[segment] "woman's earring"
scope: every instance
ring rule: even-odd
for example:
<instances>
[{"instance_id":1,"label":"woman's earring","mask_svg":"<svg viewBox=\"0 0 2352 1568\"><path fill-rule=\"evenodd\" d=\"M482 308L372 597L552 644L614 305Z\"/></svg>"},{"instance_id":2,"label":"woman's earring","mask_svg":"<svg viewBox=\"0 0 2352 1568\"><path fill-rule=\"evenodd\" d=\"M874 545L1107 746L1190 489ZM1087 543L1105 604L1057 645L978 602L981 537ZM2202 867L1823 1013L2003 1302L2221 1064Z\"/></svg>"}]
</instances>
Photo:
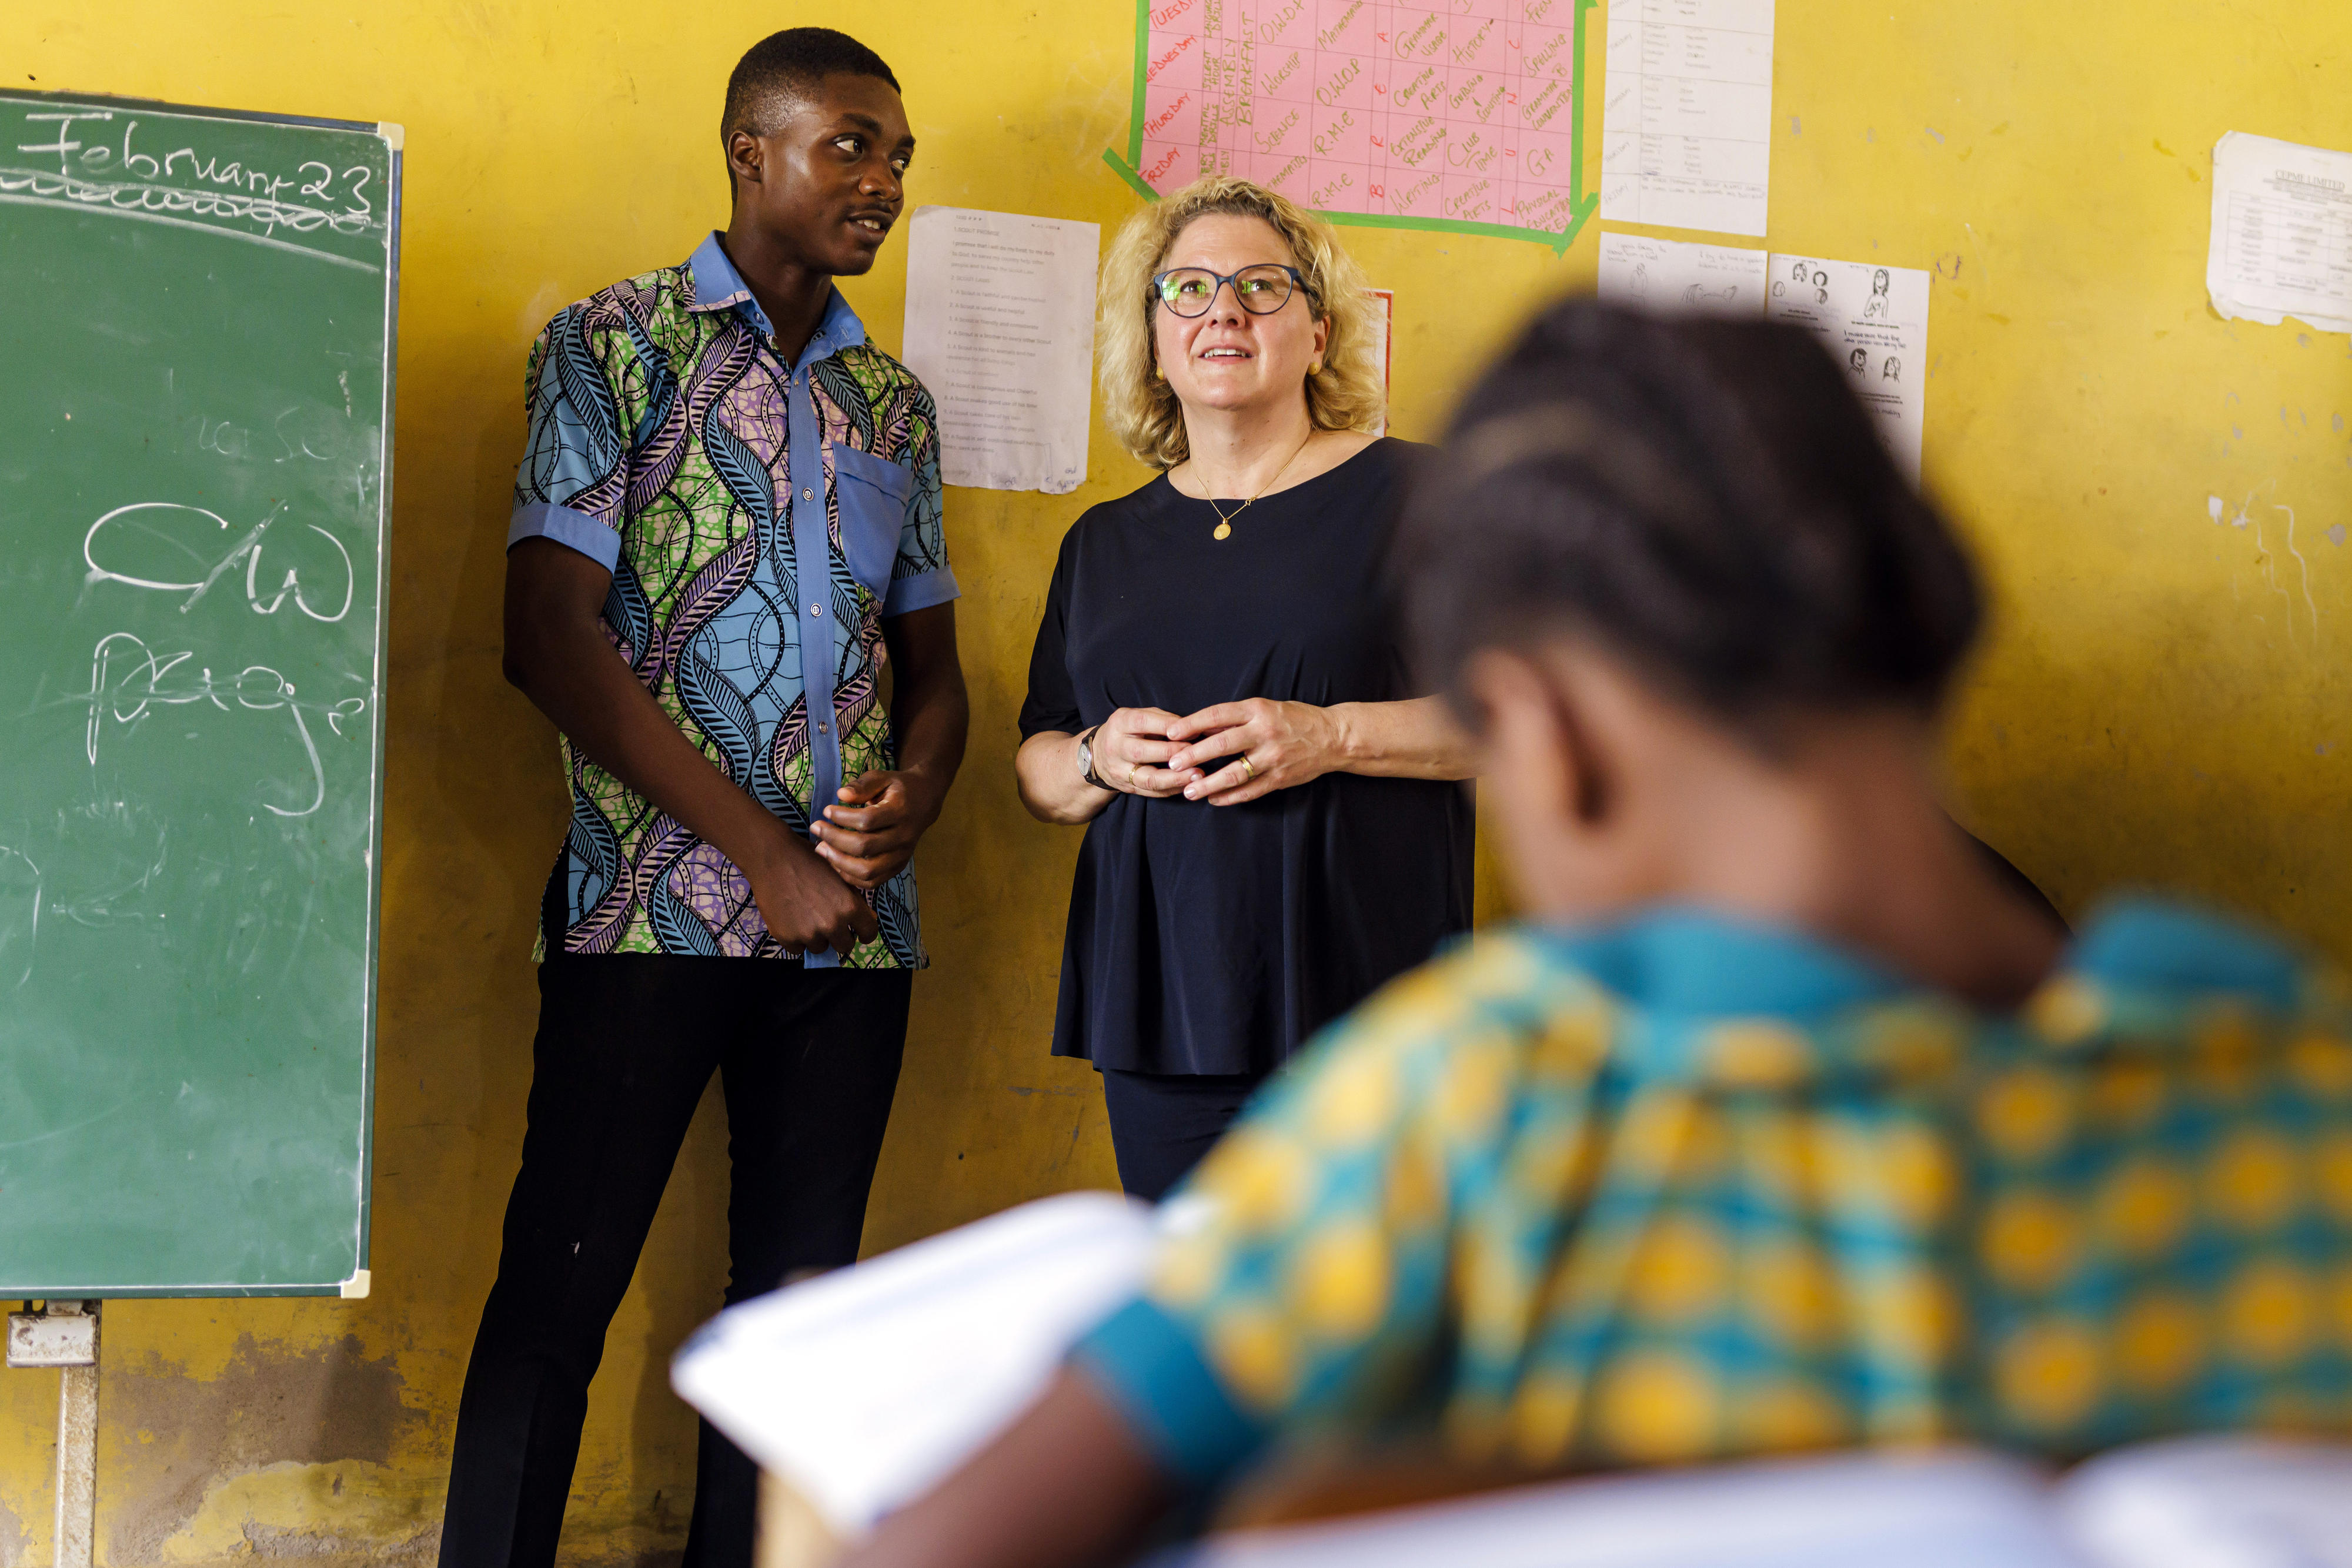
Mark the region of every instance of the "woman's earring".
<instances>
[{"instance_id":1,"label":"woman's earring","mask_svg":"<svg viewBox=\"0 0 2352 1568\"><path fill-rule=\"evenodd\" d=\"M1164 370L1161 366L1155 364L1152 371L1154 380L1166 381Z\"/></svg>"},{"instance_id":2,"label":"woman's earring","mask_svg":"<svg viewBox=\"0 0 2352 1568\"><path fill-rule=\"evenodd\" d=\"M1323 362L1318 360L1311 362L1307 374L1311 377L1319 375L1323 369Z\"/></svg>"}]
</instances>

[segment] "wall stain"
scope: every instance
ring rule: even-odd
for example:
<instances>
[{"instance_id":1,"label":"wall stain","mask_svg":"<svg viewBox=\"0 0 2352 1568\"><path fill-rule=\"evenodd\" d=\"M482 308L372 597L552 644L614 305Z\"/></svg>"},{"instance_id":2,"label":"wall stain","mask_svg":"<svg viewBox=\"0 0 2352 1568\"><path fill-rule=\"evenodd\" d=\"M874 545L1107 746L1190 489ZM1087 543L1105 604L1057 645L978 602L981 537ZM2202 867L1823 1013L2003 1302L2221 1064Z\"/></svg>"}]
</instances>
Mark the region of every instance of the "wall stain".
<instances>
[{"instance_id":1,"label":"wall stain","mask_svg":"<svg viewBox=\"0 0 2352 1568\"><path fill-rule=\"evenodd\" d=\"M328 1532L248 1525L244 1533L244 1544L253 1558L299 1561L319 1568L348 1563L354 1568L364 1564L393 1568L422 1568L437 1555L438 1530L427 1530L404 1542L386 1544L358 1542Z\"/></svg>"},{"instance_id":2,"label":"wall stain","mask_svg":"<svg viewBox=\"0 0 2352 1568\"><path fill-rule=\"evenodd\" d=\"M31 1542L30 1532L25 1528L18 1515L4 1502L0 1500L0 1568L16 1568L25 1563Z\"/></svg>"},{"instance_id":3,"label":"wall stain","mask_svg":"<svg viewBox=\"0 0 2352 1568\"><path fill-rule=\"evenodd\" d=\"M101 1441L109 1441L108 1502L100 1521L108 1537L107 1561L117 1568L160 1562L173 1536L197 1514L210 1488L224 1478L277 1464L322 1465L344 1460L387 1466L403 1428L425 1417L402 1404L404 1382L391 1356L369 1359L355 1333L300 1352L240 1333L219 1376L192 1380L183 1365L151 1354L127 1365L109 1365L101 1391Z\"/></svg>"}]
</instances>

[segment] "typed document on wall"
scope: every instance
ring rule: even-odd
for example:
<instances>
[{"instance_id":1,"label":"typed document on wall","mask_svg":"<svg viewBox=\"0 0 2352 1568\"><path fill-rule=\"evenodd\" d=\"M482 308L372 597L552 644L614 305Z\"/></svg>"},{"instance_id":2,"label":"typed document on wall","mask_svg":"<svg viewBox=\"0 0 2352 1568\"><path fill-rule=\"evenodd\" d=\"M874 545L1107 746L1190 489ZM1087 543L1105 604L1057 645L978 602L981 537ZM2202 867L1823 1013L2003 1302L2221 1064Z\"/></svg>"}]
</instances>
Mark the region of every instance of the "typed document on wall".
<instances>
[{"instance_id":1,"label":"typed document on wall","mask_svg":"<svg viewBox=\"0 0 2352 1568\"><path fill-rule=\"evenodd\" d=\"M1600 214L1604 221L1698 229L1759 236L1766 234L1771 131L1774 0L1612 0L1609 5Z\"/></svg>"},{"instance_id":2,"label":"typed document on wall","mask_svg":"<svg viewBox=\"0 0 2352 1568\"><path fill-rule=\"evenodd\" d=\"M939 411L943 482L949 485L1066 495L1085 479L1087 465L1098 226L1093 224L945 206L921 206L910 219L904 361L929 390Z\"/></svg>"},{"instance_id":3,"label":"typed document on wall","mask_svg":"<svg viewBox=\"0 0 2352 1568\"><path fill-rule=\"evenodd\" d=\"M2234 131L2223 135L2215 149L2208 286L2213 307L2221 316L2278 326L2288 315L2325 331L2352 332L2352 154Z\"/></svg>"}]
</instances>

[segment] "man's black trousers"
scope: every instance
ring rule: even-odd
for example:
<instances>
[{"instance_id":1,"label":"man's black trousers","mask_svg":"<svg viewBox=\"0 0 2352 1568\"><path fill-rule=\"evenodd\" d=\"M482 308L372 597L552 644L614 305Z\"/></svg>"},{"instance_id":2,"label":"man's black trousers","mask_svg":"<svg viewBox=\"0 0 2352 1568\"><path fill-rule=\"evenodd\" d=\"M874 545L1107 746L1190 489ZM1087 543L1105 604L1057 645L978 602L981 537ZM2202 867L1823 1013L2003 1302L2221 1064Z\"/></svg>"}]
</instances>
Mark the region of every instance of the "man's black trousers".
<instances>
[{"instance_id":1,"label":"man's black trousers","mask_svg":"<svg viewBox=\"0 0 2352 1568\"><path fill-rule=\"evenodd\" d=\"M714 1070L721 1074L730 1129L730 1303L769 1291L795 1271L852 1264L902 1055L912 977L908 970L812 969L772 960L616 955L553 956L541 966L541 1007L520 1169L505 1214L501 1255L463 1385L440 1554L441 1568L551 1568L579 1447L589 1385L691 1118ZM705 1424L684 1568L750 1568L758 1480L752 1463Z\"/></svg>"}]
</instances>

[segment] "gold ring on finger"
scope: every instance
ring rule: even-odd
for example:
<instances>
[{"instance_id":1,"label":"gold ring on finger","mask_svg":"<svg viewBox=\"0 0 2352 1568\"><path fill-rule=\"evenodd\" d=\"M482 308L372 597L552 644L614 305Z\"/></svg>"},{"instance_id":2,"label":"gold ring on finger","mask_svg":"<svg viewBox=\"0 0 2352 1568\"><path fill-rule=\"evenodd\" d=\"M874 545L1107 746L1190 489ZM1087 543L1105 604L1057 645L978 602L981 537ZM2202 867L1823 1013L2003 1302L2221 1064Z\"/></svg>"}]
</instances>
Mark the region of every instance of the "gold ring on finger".
<instances>
[{"instance_id":1,"label":"gold ring on finger","mask_svg":"<svg viewBox=\"0 0 2352 1568\"><path fill-rule=\"evenodd\" d=\"M1247 756L1244 755L1239 759L1241 765L1244 771L1244 783L1253 780L1256 771Z\"/></svg>"},{"instance_id":2,"label":"gold ring on finger","mask_svg":"<svg viewBox=\"0 0 2352 1568\"><path fill-rule=\"evenodd\" d=\"M1127 771L1127 779L1129 786L1131 790L1139 788L1137 778L1137 766L1131 764Z\"/></svg>"}]
</instances>

